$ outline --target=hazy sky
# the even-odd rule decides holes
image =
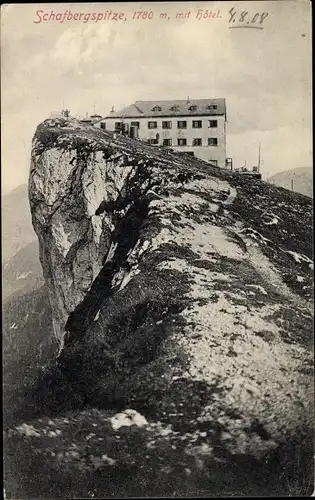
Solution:
[[[6,192],[27,180],[28,176],[31,140],[37,124],[49,116],[50,112],[60,110],[63,104],[75,115],[96,112],[105,116],[114,104],[116,110],[137,100],[147,100],[224,97],[227,101],[227,155],[233,157],[235,167],[243,165],[246,159],[249,167],[257,162],[258,143],[261,142],[263,163],[262,170],[265,175],[296,167],[312,166],[311,117],[311,11],[309,1],[218,2],[198,2],[87,4],[35,4],[2,6],[2,191]],[[86,21],[87,17],[76,21],[40,21],[44,13],[62,13],[67,9],[73,13],[87,13],[124,12],[127,21]],[[233,7],[237,11],[236,20],[242,11],[248,11],[247,19],[252,20],[255,13],[268,13],[263,22],[264,29],[231,29],[229,10]],[[195,16],[198,8],[215,12],[220,9],[219,17],[197,20]],[[153,11],[153,19],[132,20],[133,11]],[[176,13],[191,12],[188,20],[176,19]],[[166,12],[170,19],[159,19],[159,14]],[[37,10],[45,11],[37,16]]]

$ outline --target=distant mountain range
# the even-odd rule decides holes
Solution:
[[[2,291],[3,301],[6,302],[6,300],[14,295],[16,297],[29,292],[38,288],[44,284],[44,281],[42,275],[42,270],[39,259],[38,250],[38,241],[32,241],[19,251],[10,259],[4,264],[2,272]]]
[[[32,225],[31,216],[28,198],[28,188],[26,184],[23,184],[2,197],[2,263],[4,264],[20,250],[33,241],[37,240],[37,238]]]
[[[11,297],[20,295],[34,290],[43,285],[42,271],[39,259],[39,247],[37,238],[32,225],[30,209],[28,199],[28,189],[27,184],[23,184],[9,193],[3,196],[2,201],[2,291],[4,302]]]
[[[18,295],[10,295],[10,299],[5,302],[2,307],[3,319],[2,330],[3,352],[3,390],[4,418],[6,422],[11,422],[15,412],[23,403],[26,394],[31,388],[41,370],[46,366],[50,359],[55,359],[58,347],[54,339],[52,321],[47,291],[44,286]]]
[[[300,168],[292,169],[281,172],[279,172],[267,180],[278,186],[291,190],[291,182],[293,178],[293,191],[303,194],[309,197],[313,197],[313,169],[309,167],[302,167]]]
[[[4,359],[4,410],[7,420],[12,418],[12,409],[19,406],[19,401],[23,401],[23,394],[36,378],[38,370],[46,363],[48,358],[55,354],[57,348],[54,342],[52,322],[48,296],[44,283],[39,257],[39,246],[37,237],[32,226],[27,186],[25,183],[2,197],[2,292],[3,304],[2,308],[3,318],[2,332]]]

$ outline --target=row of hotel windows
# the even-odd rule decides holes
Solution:
[[[187,127],[187,121],[179,120],[181,121],[177,121],[177,128],[182,129],[186,129]],[[162,129],[171,129],[172,127],[172,121],[162,121]],[[192,123],[192,128],[202,128],[202,120],[193,120]],[[208,120],[208,128],[217,128],[218,126],[218,121],[216,120]],[[148,127],[149,129],[153,129],[158,128],[158,124],[157,121],[148,121]],[[130,126],[134,126],[140,128],[140,122],[138,121],[136,122],[131,122]],[[115,130],[120,130],[121,128],[121,122],[116,122],[115,125]]]
[[[152,111],[156,112],[160,112],[162,111],[162,107],[160,106],[156,106],[152,108]],[[206,109],[213,110],[215,110],[219,107],[216,105],[208,105],[207,104]],[[170,109],[170,110],[179,112],[178,111],[180,110],[180,107],[177,105],[173,105]],[[188,109],[191,111],[197,111],[198,107],[197,105],[191,105]]]
[[[218,146],[218,139],[216,138],[208,138],[207,145],[210,146]],[[187,146],[187,139],[185,138],[178,138],[177,141],[177,146]],[[196,138],[192,139],[192,146],[202,146],[202,139],[200,138]],[[162,145],[165,146],[172,146],[172,139],[163,139]],[[156,139],[150,139],[147,141],[151,144],[158,144],[158,139],[154,138]]]

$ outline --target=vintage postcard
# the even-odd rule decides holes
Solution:
[[[2,4],[1,13],[2,165],[2,276],[4,432],[4,495],[11,500],[72,498],[312,496],[314,489],[313,210],[311,5],[309,1],[278,1],[62,3]]]

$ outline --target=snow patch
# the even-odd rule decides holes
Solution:
[[[274,225],[278,224],[280,219],[279,217],[274,215],[273,213],[272,216],[268,214],[268,217],[270,217],[270,220],[268,221],[263,221],[265,225]],[[266,217],[266,214],[265,215]]]
[[[142,245],[141,249],[139,251],[138,256],[142,255],[149,247],[150,246],[150,242],[149,240],[145,240]]]
[[[131,271],[124,276],[120,285],[119,291],[126,287],[126,285],[130,282],[132,278],[139,274],[141,272],[139,268],[138,267],[134,267]]]
[[[102,461],[108,465],[110,465],[111,466],[116,464],[116,460],[111,458],[104,454],[104,455],[101,456]]]
[[[149,424],[143,415],[134,410],[130,409],[127,409],[122,412],[115,415],[110,420],[111,425],[114,430],[118,430],[120,427],[136,425],[138,427],[143,427]]]
[[[213,292],[210,285],[219,282],[225,283],[230,281],[230,277],[224,274],[194,266],[182,259],[173,259],[173,260],[161,263],[158,267],[160,269],[172,269],[189,274],[191,277],[190,281],[191,285],[186,294],[187,295],[194,298],[211,298]]]
[[[257,231],[250,227],[245,227],[247,228],[243,228],[238,231],[239,233],[243,233],[248,237],[253,239],[266,245],[268,242],[271,243],[271,240],[268,239],[263,236]]]
[[[178,232],[173,228],[163,228],[157,236],[152,241],[152,251],[158,248],[163,244],[168,242],[175,243],[183,247],[188,247],[202,258],[208,259],[209,255],[209,252],[225,257],[241,260],[245,259],[245,252],[235,243],[230,240],[223,228],[209,224],[196,223],[192,220],[187,219],[190,230]],[[182,221],[186,226],[186,220],[183,216]]]
[[[312,270],[313,268],[313,261],[308,257],[302,254],[292,251],[290,251],[284,250],[285,253],[287,253],[292,256],[294,260],[298,263],[305,262],[309,263],[309,266]]]
[[[116,243],[111,243],[111,245],[108,252],[105,263],[109,262],[113,257],[115,253],[116,249],[118,245],[117,241]]]
[[[16,429],[20,434],[24,434],[25,436],[30,437],[34,436],[36,437],[40,437],[40,433],[31,425],[25,423],[18,427],[16,427]]]
[[[255,288],[265,295],[268,295],[266,291],[262,286],[253,284],[247,284],[244,286]]]

